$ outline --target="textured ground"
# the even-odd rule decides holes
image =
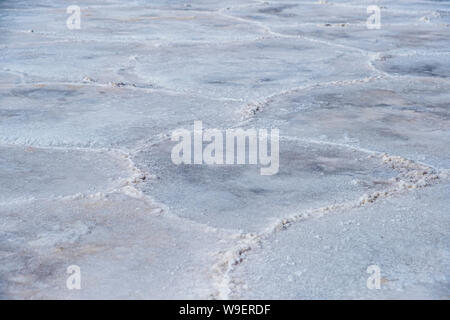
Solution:
[[[145,0],[124,1],[0,0],[0,299],[157,298],[354,299],[365,298],[450,298],[450,1],[414,0],[257,1],[245,0]],[[280,173],[262,177],[255,166],[175,166],[170,159],[172,130],[192,127],[194,120],[201,120],[206,128],[280,128]],[[81,6],[81,30],[68,30],[66,7],[71,4]],[[367,29],[367,5],[381,6],[381,30]],[[68,265],[81,267],[82,290],[67,290]],[[378,265],[381,271],[381,290],[369,290],[366,285],[369,265]]]

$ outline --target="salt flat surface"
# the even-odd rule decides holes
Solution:
[[[100,1],[84,0],[73,3],[81,7],[81,30],[71,30],[66,27],[68,1],[7,1],[0,1],[0,299],[160,298],[224,299],[231,298],[274,299],[344,299],[427,298],[448,299],[450,295],[449,188],[450,150],[450,2],[425,0],[334,1],[168,0]],[[262,176],[257,165],[175,165],[171,159],[171,132],[181,128],[192,130],[194,121],[202,121],[207,128],[276,128],[280,130],[280,166],[277,175]],[[81,271],[81,290],[66,288],[67,266],[78,265]],[[375,4],[381,8],[381,29],[367,29],[367,6]],[[366,284],[370,264],[381,268],[381,288],[370,290]]]
[[[448,201],[449,185],[445,184],[438,187],[434,186],[419,192],[412,192],[404,197],[382,200],[371,206],[349,211],[337,211],[319,218],[308,219],[283,231],[272,234],[247,255],[244,263],[233,272],[233,285],[237,286],[235,298],[258,299],[439,299],[449,299],[448,273],[450,269],[449,242],[448,231],[450,227],[450,220],[447,213],[449,205]],[[369,265],[376,265],[380,267],[381,273],[382,290],[368,290],[365,284],[369,275],[366,271]]]
[[[1,206],[2,218],[1,274],[2,298],[29,299],[129,299],[191,299],[211,298],[216,291],[215,283],[216,271],[209,266],[215,265],[217,251],[231,245],[235,235],[216,230],[165,214],[161,209],[138,199],[130,198],[121,194],[112,193],[107,196],[70,200],[41,201],[36,203],[11,206]],[[66,286],[66,268],[71,265],[79,265],[82,273],[82,290],[68,290]]]

